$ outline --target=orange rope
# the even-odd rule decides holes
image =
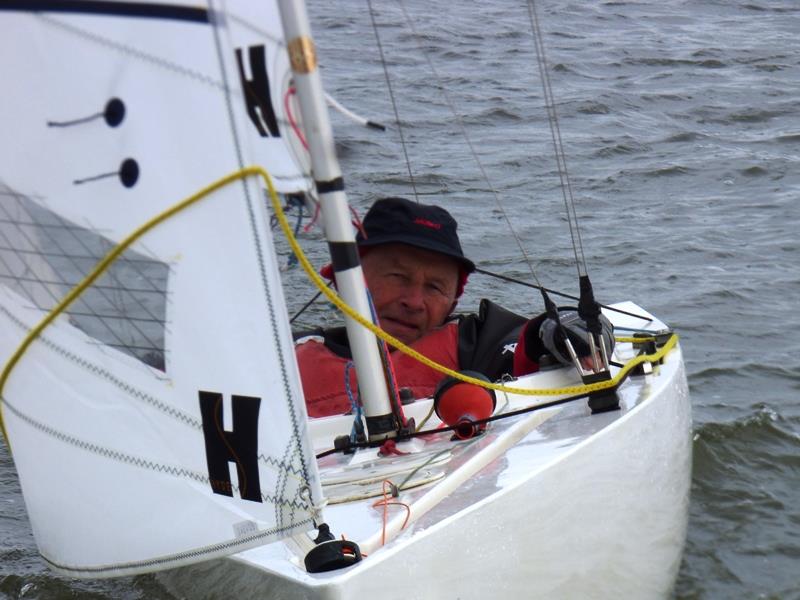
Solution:
[[[386,537],[386,529],[388,522],[388,506],[393,505],[400,506],[406,509],[406,517],[400,529],[405,529],[410,519],[411,510],[408,504],[397,501],[389,500],[396,495],[397,487],[389,480],[384,480],[382,490],[383,497],[374,503],[373,507],[377,508],[379,506],[383,506],[383,520],[381,542],[381,546],[385,545]],[[390,486],[391,492],[387,490],[387,485]]]
[[[303,146],[308,152],[309,146],[301,129],[300,129],[293,116],[290,103],[289,98],[296,93],[295,87],[290,87],[284,96],[284,106],[287,116],[287,118],[292,128]]]
[[[341,540],[343,541],[347,541],[345,534],[341,534]],[[362,557],[367,557],[368,555],[368,554],[362,551],[361,554]]]
[[[360,217],[355,209],[350,205],[350,211],[353,218],[352,223],[361,233],[364,239],[367,239],[367,235]]]
[[[308,233],[317,221],[320,213],[320,203],[317,201],[315,201],[315,209],[314,214],[312,220],[308,224],[304,226],[304,233]]]

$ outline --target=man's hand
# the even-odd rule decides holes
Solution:
[[[538,330],[541,343],[547,351],[563,364],[572,365],[573,361],[570,353],[567,348],[566,340],[568,339],[583,367],[594,370],[595,366],[589,339],[589,329],[587,324],[578,314],[576,310],[567,309],[559,312],[560,327],[553,319],[545,318]],[[613,351],[614,345],[613,325],[604,315],[599,316],[601,327],[600,341],[596,339],[595,350],[597,354],[598,366],[602,364],[602,354],[598,344],[603,343],[608,356]]]

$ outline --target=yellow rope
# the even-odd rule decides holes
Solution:
[[[656,337],[651,336],[633,337],[615,337],[615,341],[618,342],[640,343],[646,342],[659,341]]]
[[[644,362],[654,362],[662,359],[677,342],[677,337],[674,333],[662,348],[653,354],[637,356],[626,364],[612,379],[592,384],[551,389],[528,389],[491,383],[459,373],[429,359],[384,331],[357,312],[328,287],[310,263],[299,245],[287,220],[269,174],[262,167],[252,166],[240,170],[220,179],[151,219],[133,232],[109,252],[81,282],[77,285],[31,330],[6,364],[0,376],[0,399],[10,374],[34,340],[92,284],[97,280],[122,253],[136,241],[156,226],[217,190],[234,181],[250,176],[260,176],[265,182],[272,205],[285,236],[307,275],[328,300],[348,316],[375,334],[378,338],[436,371],[465,382],[502,392],[523,395],[554,395],[587,393],[615,387],[632,368]],[[0,429],[8,444],[8,438],[2,416],[2,402],[0,402]]]
[[[265,180],[271,195],[277,197],[270,178],[266,171],[258,167],[249,167],[233,173],[215,182],[156,216],[138,228],[111,250],[80,283],[75,286],[28,334],[6,364],[0,376],[0,397],[1,399],[9,375],[35,339],[93,283],[97,280],[122,253],[136,241],[156,226],[217,190],[234,181],[252,175],[261,175]],[[10,445],[2,416],[2,401],[0,401],[0,427],[7,444]]]

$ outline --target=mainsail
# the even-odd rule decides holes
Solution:
[[[322,499],[314,456],[306,442],[306,416],[260,180],[239,180],[209,195],[142,236],[29,346],[3,387],[0,412],[20,478],[32,527],[42,555],[54,569],[74,576],[97,577],[157,570],[228,554],[311,529]],[[251,164],[265,165],[280,193],[308,190],[282,109],[291,79],[279,17],[274,2],[170,3],[0,0],[0,77],[4,83],[0,126],[4,138],[0,148],[0,360],[5,364],[28,333],[117,244],[142,225],[218,177]]]

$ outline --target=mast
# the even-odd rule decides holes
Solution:
[[[324,232],[328,243],[338,290],[343,299],[365,318],[371,320],[370,306],[350,216],[342,175],[335,152],[334,142],[305,5],[301,0],[278,0],[288,52],[311,158],[311,169],[320,202]],[[391,436],[397,430],[397,423],[391,408],[387,385],[375,335],[347,316],[345,322],[365,413],[369,438],[373,440]]]

